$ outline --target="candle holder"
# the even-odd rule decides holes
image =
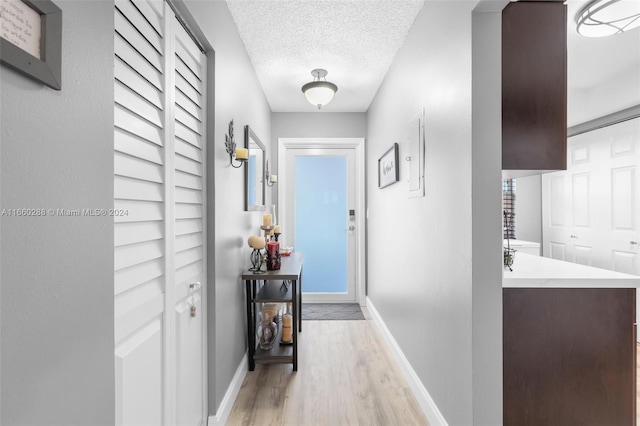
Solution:
[[[269,163],[267,159],[266,163],[265,178],[265,182],[267,186],[272,187],[276,182],[277,184],[277,175],[270,175],[269,168]]]
[[[258,274],[265,273],[265,271],[262,271],[261,268],[264,258],[262,253],[260,249],[253,249],[252,254],[251,252],[250,258],[252,265],[252,267],[248,270]]]
[[[279,239],[279,235],[281,235],[281,233],[274,233],[273,236],[274,234],[274,239],[277,243]]]
[[[236,145],[234,137],[234,122],[232,119],[229,124],[228,130],[228,134],[225,135],[225,143],[226,151],[229,156],[230,160],[230,165],[235,168],[239,168],[243,166],[246,161],[247,163],[247,158],[236,158]],[[234,159],[240,163],[238,165],[234,165]]]
[[[272,225],[270,226],[261,226],[260,228],[264,231],[265,239],[265,246],[269,241],[269,237],[271,234],[271,230],[272,232],[275,228],[276,227]]]

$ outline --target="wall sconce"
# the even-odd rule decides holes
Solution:
[[[267,186],[272,187],[276,182],[277,184],[277,175],[270,175],[269,172],[269,164],[267,159],[266,164],[265,175],[265,179]]]
[[[227,135],[225,135],[225,141],[226,151],[229,155],[230,159],[230,165],[235,168],[239,168],[243,166],[248,160],[248,148],[236,148],[236,144],[234,138],[234,122],[232,119],[229,124],[229,130]],[[234,159],[240,162],[239,165],[235,166],[233,161]]]

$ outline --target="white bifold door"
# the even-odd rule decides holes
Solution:
[[[123,425],[199,425],[206,423],[206,313],[205,182],[205,143],[206,57],[180,24],[169,6],[161,0],[116,0],[115,6],[114,204],[120,214],[114,218],[115,236],[114,258],[116,424]]]
[[[543,216],[543,247],[545,256],[553,258],[627,273],[640,275],[640,251],[638,245],[640,238],[640,117],[571,137],[568,142],[568,166],[566,171],[542,174]]]

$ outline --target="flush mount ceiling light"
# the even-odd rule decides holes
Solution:
[[[319,110],[324,105],[328,104],[333,98],[338,89],[336,85],[330,82],[326,81],[327,70],[321,69],[315,69],[310,72],[314,78],[314,80],[302,86],[302,91],[305,95],[306,99],[312,104],[317,106]],[[320,80],[324,78],[325,80]]]
[[[640,26],[640,1],[636,0],[593,0],[586,5],[576,16],[577,30],[579,34],[589,37],[602,37],[616,34],[624,32]]]

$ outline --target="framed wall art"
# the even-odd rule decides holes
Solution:
[[[62,11],[50,0],[31,1],[27,0],[0,0],[0,63],[13,69],[56,90],[61,90],[61,52],[62,30]]]
[[[379,188],[383,188],[399,181],[399,169],[398,160],[399,156],[398,149],[398,143],[394,143],[391,148],[384,153],[378,160],[378,180]]]

